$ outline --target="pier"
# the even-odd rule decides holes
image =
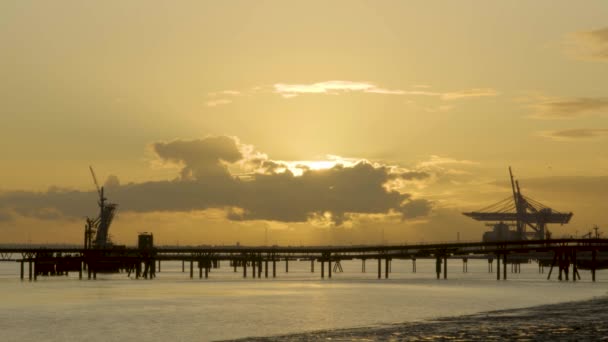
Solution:
[[[448,279],[447,262],[462,262],[462,272],[466,273],[469,259],[488,259],[488,273],[495,273],[497,280],[507,280],[507,268],[513,273],[519,272],[521,263],[538,262],[540,274],[548,267],[547,278],[562,281],[580,281],[579,270],[590,270],[592,281],[596,280],[596,270],[608,267],[608,239],[588,238],[582,239],[529,240],[523,241],[434,243],[424,244],[346,246],[260,246],[256,247],[238,246],[170,247],[155,247],[144,244],[139,247],[81,248],[60,248],[0,247],[0,261],[20,263],[20,279],[36,281],[39,276],[61,276],[75,271],[81,279],[95,280],[100,273],[125,273],[127,277],[154,279],[161,270],[162,261],[181,261],[183,273],[189,273],[190,278],[209,278],[210,270],[222,266],[231,268],[235,272],[242,272],[243,278],[277,278],[277,262],[284,262],[285,268],[284,273],[289,273],[289,262],[305,262],[310,264],[310,272],[315,274],[315,264],[320,264],[317,270],[320,279],[331,279],[334,272],[342,272],[341,260],[361,260],[361,272],[366,274],[366,266],[377,264],[377,279],[390,279],[392,260],[412,260],[412,273],[416,273],[416,259],[434,259],[436,279]]]

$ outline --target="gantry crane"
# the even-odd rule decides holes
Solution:
[[[569,222],[573,214],[572,212],[566,213],[559,212],[548,207],[537,201],[523,195],[521,192],[518,181],[514,179],[511,167],[509,168],[512,190],[513,195],[497,203],[474,212],[465,212],[464,215],[479,221],[487,221],[494,222],[495,232],[500,228],[502,232],[506,226],[508,231],[508,225],[504,222],[513,222],[517,230],[511,234],[503,234],[499,240],[523,240],[532,239],[543,240],[550,237],[546,227],[550,223],[555,223],[564,224]],[[533,231],[526,231],[528,227]]]
[[[104,196],[104,188],[99,186],[95,173],[92,167],[90,166],[90,171],[99,196],[98,205],[100,209],[98,217],[94,219],[88,218],[85,228],[85,237],[84,244],[85,249],[90,248],[104,248],[110,246],[112,244],[109,238],[109,229],[115,214],[117,208],[117,204],[105,202],[108,200]]]

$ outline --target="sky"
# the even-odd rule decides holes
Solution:
[[[188,245],[210,244],[289,245],[403,243],[480,239],[487,227],[460,214],[488,206],[511,195],[508,169],[511,165],[525,195],[562,212],[575,212],[571,224],[549,226],[555,236],[583,235],[595,225],[608,228],[608,34],[608,4],[604,1],[298,1],[0,1],[0,243],[81,243],[85,217],[97,216],[96,191],[88,166],[92,165],[110,200],[120,206],[110,233],[117,244],[135,244],[138,231],[154,232],[157,243]]]

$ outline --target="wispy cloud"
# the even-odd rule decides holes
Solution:
[[[211,92],[206,95],[211,99],[206,102],[206,106],[211,107],[215,107],[229,104],[233,102],[231,98],[243,95],[245,94],[241,91],[235,90],[223,90],[221,91]],[[253,89],[246,94],[255,92],[257,90]]]
[[[442,93],[429,91],[419,90],[412,90],[410,91],[404,91],[403,93],[404,95],[421,96],[427,96],[438,97],[442,95]]]
[[[415,90],[389,89],[384,88],[372,83],[366,82],[341,81],[336,80],[306,84],[292,84],[278,83],[274,85],[275,92],[287,98],[294,97],[301,94],[337,94],[347,92],[359,92],[379,94],[396,95],[429,96],[441,98],[443,100],[454,100],[458,99],[478,97],[497,96],[498,92],[491,88],[477,88],[462,90],[445,92],[441,92],[426,90],[420,90],[430,88],[430,86],[414,86]]]
[[[583,140],[596,138],[604,136],[608,136],[608,129],[598,129],[580,128],[578,129],[571,129],[554,131],[550,131],[540,132],[539,135],[550,139],[562,141],[571,140]]]
[[[246,90],[226,90],[207,93],[207,96],[212,99],[207,102],[207,106],[212,107],[227,104],[232,102],[231,98],[243,96],[255,96],[268,93],[277,94],[285,98],[291,98],[299,96],[314,94],[329,95],[337,95],[351,93],[360,93],[405,96],[423,96],[432,97],[447,101],[454,100],[481,97],[496,96],[500,94],[494,89],[490,88],[476,88],[444,92],[431,90],[431,86],[427,85],[415,85],[410,87],[410,89],[393,89],[381,86],[371,82],[366,82],[339,80],[331,80],[322,82],[308,83],[276,83],[272,85],[257,86]],[[451,107],[441,106],[440,110],[445,111],[451,109]]]
[[[213,92],[206,94],[210,97],[225,96],[237,96],[242,94],[242,92],[241,91],[233,90],[225,90],[221,91]]]
[[[441,98],[445,100],[453,100],[467,98],[482,97],[486,97],[490,96],[491,97],[499,95],[496,90],[489,88],[474,88],[472,89],[452,92],[448,92],[441,94]]]
[[[405,93],[401,90],[396,90],[386,89],[369,82],[359,82],[335,80],[327,81],[308,84],[294,84],[278,83],[274,84],[274,91],[284,97],[288,98],[300,95],[301,94],[337,94],[345,92],[358,92],[393,95],[401,95]]]
[[[220,98],[221,99],[214,100],[210,100],[206,102],[206,105],[209,107],[215,107],[232,103],[232,100]]]
[[[552,98],[542,97],[538,100],[529,106],[535,111],[529,116],[538,119],[571,119],[594,114],[608,113],[608,98],[591,98],[587,97],[573,98]]]
[[[440,165],[478,165],[479,163],[475,161],[467,160],[460,160],[448,157],[444,157],[436,155],[431,155],[428,160],[423,161],[418,163],[417,166],[418,168],[423,169]]]
[[[608,61],[608,27],[597,29],[598,30],[576,32],[568,36],[566,42],[567,51],[575,57],[581,59],[601,61]]]

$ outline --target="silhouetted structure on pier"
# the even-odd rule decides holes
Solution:
[[[489,225],[494,226],[493,232],[489,232],[484,235],[484,241],[495,241],[526,240],[530,239],[539,240],[550,238],[550,234],[547,230],[547,224],[554,223],[564,224],[569,222],[573,213],[562,213],[548,207],[537,201],[522,194],[520,189],[519,182],[514,179],[511,167],[509,167],[510,177],[513,195],[499,202],[474,212],[465,212],[463,214],[479,221],[490,221],[495,223]],[[516,226],[516,231],[509,230],[509,226]],[[532,231],[525,231],[529,227]]]
[[[90,169],[99,197],[98,203],[99,209],[99,215],[95,219],[87,218],[85,227],[84,242],[84,248],[105,248],[112,245],[109,235],[109,229],[115,215],[117,204],[112,203],[108,203],[104,195],[104,187],[99,186],[96,176],[92,167]]]
[[[277,276],[277,262],[285,262],[285,272],[289,273],[289,262],[302,261],[311,263],[311,272],[315,272],[314,263],[320,263],[321,278],[333,278],[331,274],[341,270],[340,261],[362,259],[362,272],[365,272],[365,262],[370,259],[377,261],[378,278],[388,278],[393,260],[411,260],[413,273],[416,273],[416,259],[430,258],[436,261],[436,276],[447,279],[447,260],[461,259],[463,263],[463,273],[467,271],[466,262],[472,258],[489,260],[488,272],[493,272],[492,262],[497,259],[496,276],[498,280],[507,278],[507,265],[511,264],[512,272],[517,272],[520,264],[536,260],[539,264],[539,274],[549,265],[549,278],[556,266],[559,280],[569,280],[570,269],[573,281],[579,280],[578,269],[589,269],[595,282],[595,270],[608,267],[608,239],[556,239],[552,240],[530,240],[499,242],[481,242],[376,246],[262,247],[225,246],[182,248],[165,248],[151,247],[147,242],[136,248],[120,247],[101,249],[59,248],[0,248],[0,261],[18,261],[21,265],[21,278],[24,279],[24,264],[29,263],[29,279],[36,280],[37,275],[63,275],[69,272],[79,272],[80,279],[86,269],[89,279],[95,279],[98,273],[119,271],[140,278],[152,279],[160,269],[161,261],[168,260],[181,261],[183,272],[188,262],[190,278],[194,278],[195,264],[199,271],[199,278],[208,278],[211,268],[220,268],[220,261],[227,261],[236,273],[240,266],[244,277],[268,277],[271,269],[273,278]]]

